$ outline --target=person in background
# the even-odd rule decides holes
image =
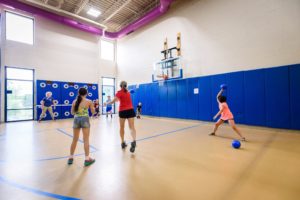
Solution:
[[[142,108],[142,104],[143,103],[139,102],[137,108],[137,118],[140,119],[141,117]]]
[[[106,107],[106,117],[108,118],[109,113],[111,117],[112,119],[112,104],[109,104],[110,101],[111,103],[111,96],[107,96]]]
[[[52,92],[48,91],[49,92],[46,92],[45,96],[40,103],[41,103],[41,106],[42,112],[39,118],[38,122],[41,122],[42,119],[45,118],[47,110],[49,112],[52,118],[52,120],[55,120],[55,117],[53,111],[53,105],[55,110],[55,105],[54,100],[52,96]]]
[[[99,101],[97,98],[94,102],[95,113],[94,116],[96,118],[100,116],[100,108]]]

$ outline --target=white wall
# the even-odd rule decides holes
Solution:
[[[184,76],[187,77],[199,76],[251,69],[262,68],[289,64],[300,63],[300,0],[253,0],[249,1],[243,0],[192,0],[188,1],[178,0],[166,15],[140,30],[119,41],[118,42],[118,78],[127,80],[131,83],[151,82],[152,64],[162,58],[160,52],[163,48],[164,37],[168,37],[169,43],[169,47],[176,45],[176,32],[182,32],[182,53],[184,61]]]
[[[72,28],[60,24],[41,17],[35,16],[35,44],[33,46],[11,41],[5,41],[4,21],[2,18],[1,57],[2,92],[4,90],[4,66],[22,67],[25,68],[35,69],[35,75],[36,79],[40,79],[75,82],[100,83],[101,76],[116,77],[116,65],[114,62],[102,60],[100,58],[100,37]],[[1,110],[4,111],[4,94],[2,93],[1,101],[2,103]],[[2,111],[2,115],[1,119],[5,119]],[[0,10],[3,14],[3,9],[0,8]]]

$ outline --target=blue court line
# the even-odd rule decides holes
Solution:
[[[58,128],[56,130],[72,138],[73,138],[73,135],[70,134],[62,129]],[[97,151],[99,150],[95,147],[91,145],[90,144],[90,148],[96,151]],[[78,141],[82,143],[84,143],[84,141],[80,139]]]
[[[79,200],[81,199],[72,197],[64,196],[57,194],[47,192],[25,186],[11,181],[4,178],[0,176],[0,182],[1,182],[15,188],[23,190],[27,192],[29,192],[40,196],[49,197],[54,199],[67,200]]]
[[[199,126],[203,124],[199,124],[191,126],[178,129],[175,130],[162,133],[150,136],[138,139],[136,140],[138,141],[142,141],[147,140],[158,137],[174,133],[179,132],[185,130],[191,129]]]

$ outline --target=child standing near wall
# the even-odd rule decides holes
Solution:
[[[106,117],[108,118],[109,113],[110,114],[112,119],[112,104],[108,104],[111,102],[111,96],[107,96],[106,107]]]
[[[42,112],[39,118],[38,122],[42,122],[40,121],[44,118],[47,111],[49,112],[52,118],[52,120],[55,120],[55,116],[54,115],[52,106],[54,105],[55,106],[54,100],[52,96],[52,92],[48,91],[49,92],[46,92],[45,96],[40,103],[41,103],[41,106]]]
[[[241,133],[235,124],[234,117],[229,108],[227,103],[226,102],[227,98],[224,96],[222,94],[224,90],[222,89],[221,89],[218,94],[217,97],[217,101],[219,105],[219,112],[215,115],[213,119],[215,120],[220,114],[221,116],[220,118],[215,125],[213,132],[209,135],[213,136],[216,135],[216,130],[217,132],[218,127],[226,121],[228,121],[233,130],[240,136],[242,141],[245,141],[245,137],[243,137]]]
[[[142,104],[143,103],[139,102],[137,108],[137,119],[140,119],[141,117],[142,108]]]

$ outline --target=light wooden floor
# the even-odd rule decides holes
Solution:
[[[72,166],[66,165],[66,156],[68,155],[72,132],[72,120],[66,120],[54,122],[26,122],[2,124],[0,130],[0,200],[64,199],[113,200],[187,200],[191,199],[204,200],[292,200],[300,199],[300,132],[244,126],[239,126],[249,141],[242,143],[242,149],[236,150],[231,147],[232,138],[237,137],[228,126],[220,127],[219,137],[208,136],[214,124],[190,121],[150,118],[135,121],[139,140],[135,155],[131,155],[128,148],[124,153],[120,148],[118,132],[118,120],[116,116],[113,120],[103,118],[92,120],[91,143],[92,156],[96,158],[96,163],[88,168],[83,167],[83,144],[79,143],[77,149],[78,156]]]

